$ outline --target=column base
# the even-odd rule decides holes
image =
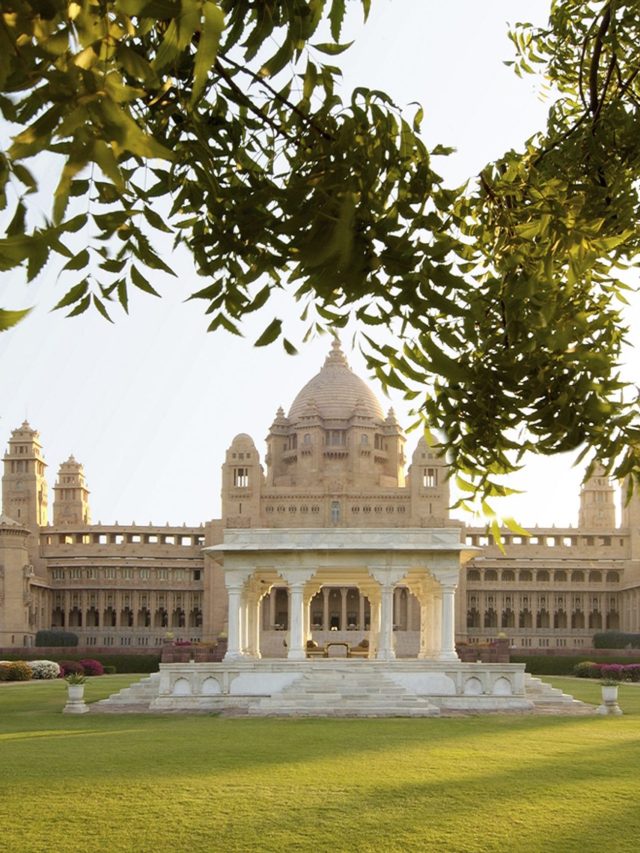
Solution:
[[[420,651],[417,656],[417,659],[424,660],[435,660],[439,659],[438,656],[438,652],[430,650],[426,650],[424,651]]]
[[[443,661],[460,662],[460,659],[458,655],[454,650],[449,652],[438,652],[434,659],[438,661]]]
[[[64,707],[62,712],[66,714],[83,714],[89,712],[90,708],[87,706],[83,700],[78,701],[71,701],[67,702]]]
[[[376,660],[395,660],[396,656],[395,651],[391,650],[379,650],[376,654]]]
[[[246,654],[242,652],[238,651],[227,651],[224,656],[223,661],[238,661],[246,659]]]
[[[290,649],[288,652],[287,657],[288,660],[306,660],[306,652],[302,649],[298,650],[294,649]]]

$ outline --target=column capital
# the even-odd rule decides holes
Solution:
[[[299,588],[303,589],[305,585],[316,573],[316,568],[298,567],[292,567],[290,568],[282,568],[278,569],[278,573],[290,588]]]
[[[367,570],[370,576],[383,588],[388,587],[392,588],[404,578],[409,570],[409,566],[401,567],[391,567],[384,565],[377,565],[367,564]]]
[[[233,570],[225,572],[224,577],[225,585],[228,591],[232,589],[237,589],[242,591],[247,581],[254,572],[248,568],[243,570]]]

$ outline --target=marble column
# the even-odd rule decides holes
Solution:
[[[378,638],[376,658],[382,660],[391,660],[395,659],[395,652],[393,646],[393,606],[394,586],[391,584],[382,584],[381,589],[380,616],[380,626]]]
[[[288,659],[297,660],[304,660],[306,657],[303,634],[304,630],[304,618],[303,614],[304,600],[304,583],[300,582],[295,582],[289,584],[289,621],[290,625],[289,638]]]
[[[341,600],[340,630],[344,632],[347,628],[347,596],[348,590],[345,586],[340,588]]]
[[[326,586],[322,587],[323,601],[323,624],[322,631],[329,631],[329,602],[330,588]]]
[[[275,587],[272,587],[269,594],[269,620],[268,629],[273,631],[276,621],[276,605],[277,591]]]
[[[441,629],[441,646],[438,658],[440,660],[459,660],[455,647],[455,586],[447,584],[442,586]]]
[[[224,660],[230,660],[237,659],[242,657],[242,645],[241,641],[242,631],[242,620],[241,616],[242,602],[242,586],[230,586],[227,588],[228,600],[228,641],[227,650]]]
[[[360,631],[363,631],[365,627],[365,597],[361,590],[359,592],[359,608],[358,627]]]
[[[260,641],[261,633],[261,622],[262,600],[259,596],[250,605],[253,614],[253,618],[251,642],[251,652],[255,658],[260,659],[261,657]]]

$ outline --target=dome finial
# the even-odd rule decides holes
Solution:
[[[336,334],[334,334],[331,346],[331,351],[328,355],[325,361],[325,366],[343,366],[348,367],[348,362],[341,348],[340,340]]]

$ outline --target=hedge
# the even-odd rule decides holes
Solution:
[[[96,658],[102,665],[106,671],[113,669],[116,673],[152,673],[158,671],[160,662],[160,654],[137,655],[117,654],[108,655],[98,654]],[[80,663],[85,657],[65,652],[58,654],[50,654],[49,659],[56,661],[73,661]],[[4,658],[8,661],[19,660],[25,660],[29,655],[22,651],[20,655],[6,654]]]
[[[511,655],[510,662],[515,663],[525,663],[527,672],[537,675],[574,675],[574,667],[586,660],[584,655],[562,656],[530,655]],[[589,658],[593,663],[606,664],[615,663],[609,658]],[[624,664],[640,663],[640,657],[636,658],[628,658],[624,660]]]
[[[606,632],[596,633],[593,638],[593,648],[620,649],[630,647],[636,649],[640,649],[640,634],[636,633],[628,633],[616,631],[608,631]]]
[[[69,647],[78,646],[79,642],[78,635],[72,632],[59,630],[40,630],[36,633],[35,642],[35,646],[42,647]]]

